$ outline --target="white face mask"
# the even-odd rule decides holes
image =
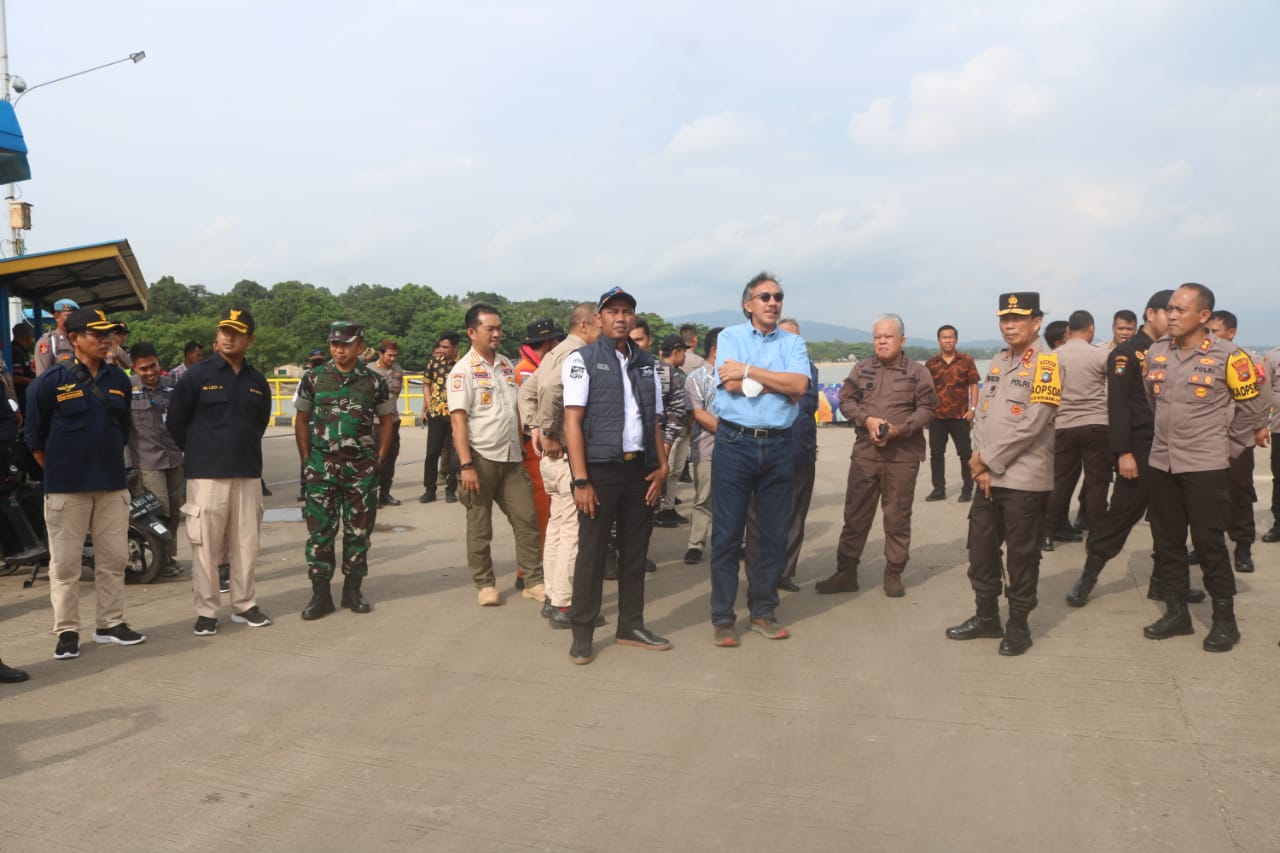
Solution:
[[[741,381],[741,385],[742,393],[749,398],[757,397],[764,390],[762,384],[758,381],[748,376]]]

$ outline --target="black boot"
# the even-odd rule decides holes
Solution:
[[[998,597],[976,597],[976,614],[959,625],[946,629],[946,637],[956,640],[969,640],[979,638],[1002,638],[1004,634],[1000,621],[999,614]]]
[[[1164,601],[1163,586],[1153,573],[1149,584],[1147,594],[1148,599],[1156,601]],[[1201,603],[1206,600],[1206,594],[1204,590],[1191,587],[1188,591],[1185,600],[1188,603]]]
[[[1149,639],[1160,640],[1176,636],[1193,634],[1194,630],[1185,600],[1172,597],[1166,597],[1167,612],[1153,624],[1144,628],[1144,636]]]
[[[1255,566],[1252,558],[1251,549],[1251,542],[1237,542],[1234,550],[1235,570],[1240,573],[1251,573],[1255,571]]]
[[[1033,645],[1027,622],[1028,613],[1020,610],[1011,609],[1002,641],[999,646],[999,654],[1003,656],[1017,656],[1023,654]]]
[[[349,574],[345,576],[341,602],[341,606],[349,609],[354,613],[367,613],[371,611],[371,606],[361,593],[362,575]]]
[[[329,578],[317,577],[312,577],[313,596],[301,613],[302,620],[313,620],[318,619],[335,611],[335,606],[332,598]]]
[[[1235,618],[1232,597],[1214,597],[1212,601],[1212,623],[1210,631],[1203,643],[1204,650],[1210,652],[1228,652],[1241,638]]]
[[[1087,558],[1082,574],[1075,583],[1066,597],[1066,602],[1073,607],[1082,607],[1086,605],[1090,593],[1095,586],[1104,565],[1097,564],[1092,558]]]
[[[1273,513],[1273,517],[1274,521],[1272,527],[1261,536],[1261,541],[1268,543],[1280,542],[1280,514]]]

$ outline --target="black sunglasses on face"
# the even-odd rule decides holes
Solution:
[[[783,294],[780,290],[779,292],[765,292],[756,294],[754,298],[758,298],[763,302],[767,303],[771,301],[775,301],[780,303],[783,299]]]

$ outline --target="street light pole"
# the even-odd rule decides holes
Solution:
[[[26,94],[37,89],[129,61],[136,64],[146,57],[145,51],[132,52],[128,56],[30,86],[20,77],[10,75],[8,69],[7,44],[5,38],[4,15],[4,0],[0,0],[0,83],[3,87],[3,100],[10,101],[10,90],[17,92],[17,97],[11,100],[15,106]],[[17,184],[8,184],[6,199],[9,203],[11,222],[11,240],[15,256],[25,255],[25,240],[22,234],[22,223],[15,220],[13,209],[17,196]]]

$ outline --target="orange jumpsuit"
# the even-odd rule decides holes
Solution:
[[[524,458],[523,462],[533,484],[533,496],[541,542],[545,541],[545,534],[550,515],[551,496],[546,492],[540,470],[540,459],[534,451],[529,437],[526,433],[523,438]],[[526,347],[521,347],[521,359],[515,367],[517,385],[522,384],[537,368],[538,362],[534,360],[536,356]]]

